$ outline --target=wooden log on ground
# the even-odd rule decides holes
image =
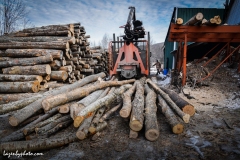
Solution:
[[[96,134],[96,133],[102,131],[106,126],[107,128],[107,123],[108,122],[104,121],[100,123],[99,122],[95,130],[94,131],[90,131],[90,133],[91,135]]]
[[[200,21],[202,21],[203,17],[203,14],[199,12],[200,13],[198,13],[191,18],[185,23],[183,24],[186,25],[193,25]]]
[[[157,107],[156,102],[157,96],[155,92],[149,88],[147,84],[145,84],[145,90],[147,94],[146,96],[145,107],[145,137],[150,141],[155,141],[158,139],[160,132],[159,134],[159,129],[158,125],[156,111],[157,113]]]
[[[15,37],[22,37],[37,36],[63,36],[72,37],[72,35],[71,31],[67,30],[63,30],[65,31],[59,31],[43,32],[33,32],[27,33],[19,32],[14,34]]]
[[[38,93],[8,93],[10,94],[5,93],[4,94],[0,94],[0,104],[4,104],[9,103],[20,100],[34,96],[41,95]]]
[[[69,120],[68,120],[64,122],[62,122],[58,124],[53,128],[47,131],[46,135],[49,137],[51,135],[62,129],[67,127],[70,126],[70,123],[71,125],[73,120],[71,119]]]
[[[3,53],[2,52],[0,56],[9,57],[14,57],[18,58],[27,57],[37,57],[41,56],[52,55],[52,58],[55,59],[62,59],[63,53],[63,51],[61,50],[45,49],[9,49],[5,50]]]
[[[159,95],[158,94],[158,98],[159,106],[161,111],[165,116],[167,120],[171,127],[173,133],[178,134],[182,133],[184,128],[184,127],[178,120],[176,116],[172,110],[163,98]]]
[[[138,132],[136,131],[132,131],[134,130],[130,129],[129,136],[129,138],[136,139],[138,136]]]
[[[13,66],[15,67],[3,68],[2,70],[4,75],[5,74],[11,74],[28,75],[39,75],[43,76],[47,74],[51,74],[51,68],[49,64],[45,64],[47,65],[42,65],[26,66]]]
[[[53,60],[52,56],[48,54],[49,55],[36,57],[30,58],[15,58],[11,60],[7,61],[0,62],[0,68],[6,67],[19,66],[27,66],[41,64],[49,63],[53,61]]]
[[[52,90],[44,93],[44,97],[34,102],[20,110],[16,113],[12,115],[9,119],[9,123],[13,126],[17,126],[18,125],[25,120],[31,116],[39,110],[42,109],[42,102],[46,97],[47,96],[54,96],[60,94],[64,92],[68,93],[69,92],[88,83],[95,81],[100,77],[102,78],[106,76],[104,72],[97,74],[89,76],[85,78],[70,85],[64,86],[60,88],[57,90]]]
[[[40,84],[39,81],[27,81],[23,82],[1,82],[0,85],[0,92],[3,93],[14,93],[29,92],[33,92],[35,93],[39,91]]]
[[[169,95],[169,96],[180,109],[185,113],[191,115],[189,116],[193,116],[195,114],[195,110],[194,106],[190,104],[179,96],[177,93],[171,90],[167,89],[163,87],[160,87],[161,91],[162,90]]]
[[[69,49],[69,43],[67,42],[13,42],[9,43],[0,43],[0,49]]]
[[[146,80],[146,81],[157,93],[161,95],[164,99],[181,118],[185,123],[189,123],[190,115],[183,112],[172,100],[167,94],[163,91],[154,83],[149,79]]]
[[[144,116],[143,114],[144,110],[144,88],[140,81],[137,81],[136,84],[136,91],[132,106],[132,110],[129,124],[130,128],[135,131],[139,131],[141,130],[143,126]]]
[[[68,77],[68,76],[67,72],[63,71],[52,71],[50,75],[52,80],[63,81],[65,81]]]
[[[30,104],[31,103],[32,103],[38,99],[42,97],[42,95],[39,95],[31,97],[21,100],[12,102],[11,103],[3,104],[0,105],[0,115],[3,114],[5,114],[12,111],[18,110]]]
[[[108,118],[116,111],[122,106],[122,103],[119,103],[119,104],[115,106],[105,113],[99,120],[99,122],[103,122],[104,121]]]
[[[20,32],[28,33],[37,32],[47,32],[51,31],[49,32],[56,31],[63,31],[68,30],[72,32],[74,32],[74,25],[76,24],[63,24],[59,25],[49,25],[40,27],[36,27],[24,29]]]
[[[19,82],[26,81],[33,81],[37,80],[37,81],[41,82],[43,81],[43,77],[42,76],[34,75],[14,75],[4,74],[0,74],[0,82],[3,81]]]
[[[74,125],[75,127],[79,127],[79,126],[83,121],[83,120],[87,118],[90,113],[90,116],[92,112],[96,111],[96,110],[104,105],[108,105],[108,104],[112,103],[112,102],[116,97],[124,92],[126,92],[124,91],[132,86],[127,83],[130,83],[126,81],[125,80],[126,84],[125,86],[124,83],[123,83],[121,87],[113,92],[113,93],[106,96],[105,97],[98,100],[88,106],[82,110],[74,120]],[[118,81],[108,81],[111,82],[120,82]],[[123,82],[125,81],[120,81]]]
[[[48,82],[48,88],[50,89],[51,88],[52,89],[60,87],[67,85],[68,84],[58,83],[54,83]]]
[[[119,113],[121,117],[125,118],[129,117],[130,114],[132,109],[132,96],[136,89],[136,80],[134,84],[127,92],[126,90],[125,94],[124,92],[122,96],[123,98],[123,104],[122,108]]]
[[[33,152],[36,151],[46,150],[58,147],[60,147],[75,141],[77,140],[77,138],[75,134],[73,134],[65,135],[67,134],[60,136],[57,138],[39,139],[35,140],[23,141],[9,142],[5,142],[0,144],[0,154],[3,154],[4,150],[6,152],[14,152],[19,151],[17,152],[31,151]]]
[[[92,92],[96,90],[102,89],[111,86],[117,86],[126,84],[131,83],[132,83],[136,80],[134,79],[129,79],[131,80],[119,81],[110,81],[104,82],[104,81],[99,84],[90,86],[86,89],[79,88],[69,92],[60,94],[55,96],[49,97],[43,100],[42,105],[44,109],[45,110],[47,111],[51,109],[52,108],[57,106],[68,102],[71,101],[78,99],[90,94]]]
[[[58,60],[55,60],[51,62],[50,65],[52,70],[57,70],[62,66],[62,62]]]
[[[70,106],[74,103],[76,102],[71,102],[69,103],[68,103],[58,106],[58,109],[59,113],[69,113],[70,111]]]

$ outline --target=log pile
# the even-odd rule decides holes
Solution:
[[[25,29],[21,31],[2,36],[0,36],[0,81],[5,83],[0,86],[0,92],[13,92],[17,93],[22,92],[37,92],[41,90],[45,91],[59,86],[53,84],[66,82],[67,83],[72,83],[85,77],[94,74],[102,72],[108,72],[107,67],[107,53],[100,52],[101,48],[97,47],[90,48],[88,39],[90,36],[86,34],[85,28],[79,23],[72,23],[74,24],[57,25],[53,25],[31,28]],[[22,84],[28,88],[24,90],[21,88]],[[51,86],[47,84],[51,82]]]
[[[10,103],[0,105],[0,114],[9,114],[9,122],[11,126],[19,126],[22,124],[22,128],[1,139],[0,152],[7,151],[21,150],[36,151],[49,149],[67,144],[77,140],[82,140],[91,137],[95,139],[99,136],[101,131],[108,126],[108,121],[111,114],[119,111],[121,117],[129,120],[129,138],[137,138],[139,133],[144,129],[146,139],[150,141],[156,141],[161,133],[159,124],[157,118],[157,111],[158,109],[165,115],[173,133],[178,134],[182,134],[184,127],[183,122],[188,123],[190,117],[189,110],[191,110],[191,116],[195,113],[194,107],[189,104],[171,91],[164,88],[160,88],[149,79],[143,77],[138,80],[132,79],[119,81],[113,77],[108,82],[102,79],[107,75],[101,71],[101,73],[88,76],[78,81],[68,85],[59,87],[57,90],[53,89],[42,94],[37,94],[24,100],[15,99]],[[70,126],[75,127],[75,131],[68,136],[59,136],[61,130]],[[43,144],[47,147],[36,147]],[[178,100],[177,104],[172,101]],[[20,107],[12,107],[17,105]]]

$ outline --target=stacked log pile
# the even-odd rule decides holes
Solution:
[[[101,53],[98,47],[90,49],[88,39],[90,36],[86,34],[85,28],[78,23],[73,24],[59,25],[53,25],[31,28],[25,29],[21,31],[7,35],[0,36],[0,81],[5,83],[0,84],[0,92],[37,92],[40,90],[47,90],[47,88],[54,88],[58,86],[55,82],[63,82],[72,83],[85,77],[86,76],[102,72],[103,71],[107,72],[107,64],[106,53]],[[47,84],[51,81],[50,85]]]

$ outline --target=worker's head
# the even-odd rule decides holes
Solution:
[[[157,59],[156,62],[159,62]]]

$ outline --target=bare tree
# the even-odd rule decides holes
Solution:
[[[108,47],[108,45],[110,41],[109,35],[105,33],[101,41],[102,50],[103,49],[107,49]]]
[[[21,22],[23,26],[26,27],[26,22],[28,23],[30,23],[26,21],[26,17],[28,13],[25,5],[22,0],[2,0],[1,9],[0,7],[1,17],[1,24],[0,24],[3,31],[1,32],[4,33],[9,33],[15,30],[16,30],[16,28],[20,26]],[[25,22],[23,22],[24,20],[25,18]]]

